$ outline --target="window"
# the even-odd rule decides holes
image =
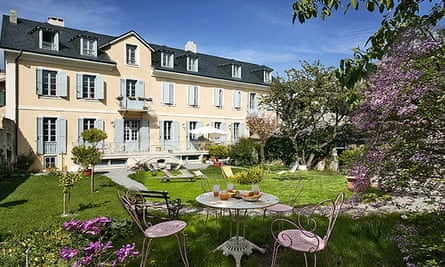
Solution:
[[[172,130],[172,126],[173,122],[171,121],[164,121],[163,126],[163,140],[171,140],[172,138],[173,131]]]
[[[136,97],[136,85],[137,81],[135,80],[126,80],[126,96],[129,97]]]
[[[198,57],[188,56],[187,59],[187,71],[192,71],[197,72],[198,70]]]
[[[174,105],[175,95],[175,85],[174,83],[164,82],[163,85],[163,90],[162,94],[163,104],[172,105]]]
[[[164,67],[173,68],[174,64],[174,54],[175,53],[165,51],[161,52],[161,66]]]
[[[56,118],[44,118],[43,121],[43,141],[46,142],[55,142],[56,140]]]
[[[37,147],[36,152],[39,154],[49,154],[66,153],[66,120],[61,118],[49,117],[37,117]]]
[[[214,91],[214,106],[217,107],[221,108],[223,105],[223,89],[217,88],[215,88]]]
[[[196,129],[197,127],[198,122],[196,121],[189,121],[189,131]],[[194,134],[189,133],[189,139],[192,140],[196,140],[199,138]]]
[[[140,124],[140,120],[125,120],[124,125],[124,141],[127,142],[135,142],[139,141],[139,134]]]
[[[248,110],[253,111],[257,111],[258,109],[259,102],[258,98],[258,94],[253,92],[251,92],[249,93],[248,106]]]
[[[92,56],[97,56],[97,42],[95,39],[87,38],[82,38],[80,39],[81,47],[81,55]]]
[[[221,128],[222,123],[220,122],[214,122],[214,126],[213,124],[214,128],[218,129],[222,129]]]
[[[237,64],[232,64],[232,77],[235,78],[241,78],[241,65]]]
[[[137,59],[137,46],[133,45],[126,44],[126,63],[129,65],[136,65],[138,64]]]
[[[42,96],[54,96],[67,97],[67,76],[66,72],[59,72],[51,70],[36,69],[36,91],[37,95]]]
[[[266,83],[270,83],[272,80],[272,75],[270,71],[264,71],[264,82]]]
[[[240,134],[240,123],[236,122],[232,124],[232,139],[236,140],[240,138],[241,137]]]
[[[91,119],[85,118],[83,119],[82,128],[82,132],[86,130],[88,130],[94,128],[95,124],[95,119]]]
[[[0,89],[0,107],[5,106],[6,104],[5,98],[6,96],[6,91],[2,89]]]
[[[242,108],[241,107],[241,92],[239,91],[233,91],[233,108],[238,109]]]
[[[52,156],[45,156],[44,159],[44,168],[47,169],[52,169],[56,168],[56,157]]]
[[[39,48],[44,49],[50,50],[54,50],[58,51],[59,49],[59,36],[58,32],[53,31],[44,29],[40,29],[39,34]]]
[[[199,100],[198,102],[199,96],[199,86],[189,85],[188,92],[188,105],[193,106],[198,106],[199,104]]]
[[[81,74],[77,74],[76,77],[77,81],[76,88],[76,94],[77,98],[90,99],[104,99],[104,81],[102,76],[96,75]]]

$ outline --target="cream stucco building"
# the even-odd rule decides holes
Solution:
[[[18,154],[33,151],[38,159],[33,169],[44,169],[48,167],[67,168],[73,171],[78,167],[72,163],[70,153],[72,147],[82,142],[80,134],[83,130],[93,127],[103,129],[109,137],[100,145],[103,152],[103,161],[99,166],[129,165],[156,157],[173,157],[191,161],[206,152],[202,138],[189,134],[191,130],[207,124],[226,131],[227,135],[211,141],[226,144],[234,144],[240,137],[249,135],[245,122],[247,116],[261,112],[259,101],[261,96],[268,93],[272,69],[265,66],[199,53],[194,42],[187,42],[184,49],[180,49],[149,43],[133,30],[118,36],[113,36],[65,27],[63,19],[50,17],[46,23],[19,18],[14,10],[8,15],[3,16],[0,46],[4,53],[6,80],[5,106],[0,109],[2,116],[17,123],[16,148]]]

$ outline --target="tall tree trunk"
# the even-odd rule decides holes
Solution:
[[[94,166],[91,166],[91,170],[90,183],[90,193],[93,193],[94,191]]]
[[[63,215],[67,215],[67,193],[64,192],[63,195]]]

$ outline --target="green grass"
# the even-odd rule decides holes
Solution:
[[[54,225],[71,219],[71,217],[62,217],[62,192],[57,180],[50,176],[32,176],[28,177],[15,177],[14,180],[0,181],[0,242],[13,235],[33,233],[37,230],[53,231]],[[366,216],[354,221],[348,215],[339,217],[329,244],[332,266],[404,266],[403,257],[392,238],[394,226],[400,217],[397,213],[384,216]],[[215,218],[211,217],[205,225],[205,216],[197,214],[182,214],[181,218],[189,224],[186,229],[188,254],[191,267],[236,266],[232,257],[224,256],[221,251],[212,251],[229,237],[229,227],[223,227],[216,238]],[[75,185],[72,191],[71,208],[76,219],[89,219],[101,215],[119,219],[130,219],[116,198],[116,192],[123,189],[104,176],[96,175],[96,193],[89,193],[89,178],[85,178]],[[305,185],[300,200],[301,205],[316,203],[320,200],[332,197],[347,187],[343,176],[317,172],[298,172],[294,174],[304,179]],[[266,249],[265,255],[255,250],[252,255],[242,257],[242,266],[269,266],[273,242],[269,227],[274,217],[269,215],[263,223],[262,216],[249,217],[246,223],[246,236],[253,242]],[[133,176],[145,183],[149,189],[167,190],[173,198],[179,197],[189,206],[197,205],[195,198],[201,191],[199,181],[193,182],[172,181],[163,183],[145,173],[138,173]],[[156,240],[149,261],[149,266],[178,266],[178,252],[175,239]],[[279,266],[299,266],[305,263],[302,254],[292,252],[281,248],[279,256]],[[279,194],[278,189],[283,181],[279,180],[277,175],[269,173],[267,178],[259,184],[263,191]],[[125,242],[137,242],[139,250],[141,246],[142,236],[135,227],[126,229],[132,237]],[[216,178],[220,183],[220,169],[211,167],[203,171],[212,179]],[[321,253],[318,258],[319,266],[326,266],[325,254]],[[250,185],[235,185],[235,189],[249,189]],[[128,266],[137,266],[137,262],[133,262]],[[229,224],[227,217],[222,224]],[[30,266],[49,266],[44,264]],[[326,225],[322,222],[321,229]]]

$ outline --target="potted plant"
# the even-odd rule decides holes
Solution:
[[[215,159],[214,164],[214,166],[221,166],[221,162],[218,161],[220,160],[218,159],[227,157],[229,152],[228,147],[224,145],[220,145],[214,144],[215,145],[210,145],[208,148],[208,152],[210,157]]]

